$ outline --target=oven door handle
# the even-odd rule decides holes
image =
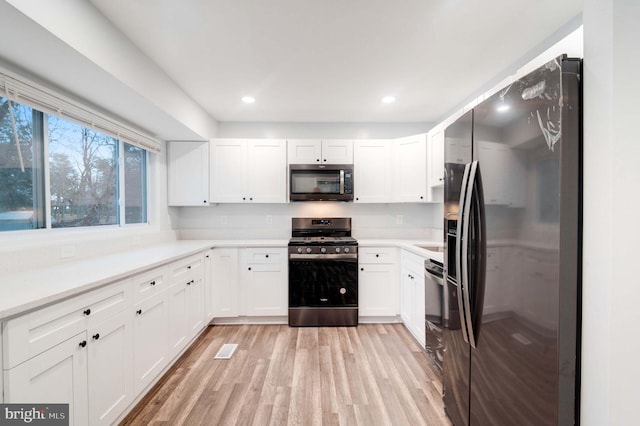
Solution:
[[[357,253],[349,254],[297,254],[293,253],[289,255],[289,259],[292,260],[356,260],[356,262],[358,257]]]

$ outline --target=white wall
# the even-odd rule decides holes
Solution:
[[[637,0],[585,0],[584,13],[585,58],[584,77],[584,201],[582,394],[581,409],[583,426],[638,424],[638,399],[640,395],[640,343],[638,339],[640,288],[637,267],[638,242],[640,238],[636,217],[640,207],[640,168],[637,164],[640,153],[637,125],[640,90],[637,73],[640,68],[640,4]]]

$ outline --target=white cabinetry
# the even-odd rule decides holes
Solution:
[[[428,182],[430,188],[443,186],[444,182],[444,128],[436,128],[428,133],[428,169],[429,173]]]
[[[213,291],[213,286],[212,281],[214,273],[213,266],[213,249],[208,249],[204,254],[204,300],[205,304],[204,311],[205,311],[204,318],[205,322],[208,323],[212,320],[214,316]]]
[[[209,196],[209,142],[172,141],[167,143],[168,147],[167,161],[168,165],[168,205],[173,206],[200,206],[208,204]]]
[[[393,142],[390,140],[356,140],[354,143],[354,193],[355,191],[354,201],[361,203],[383,203],[390,202],[392,198],[393,180]]]
[[[354,160],[353,144],[353,140],[346,140],[336,139],[334,140],[300,139],[287,140],[288,146],[288,164],[353,164]]]
[[[57,402],[70,404],[71,424],[111,424],[125,407],[133,400],[131,328],[131,281],[125,280],[7,321],[3,324],[4,344],[4,354],[5,402]],[[104,380],[106,373],[110,380]]]
[[[425,333],[425,298],[424,275],[424,258],[409,252],[405,250],[401,250],[401,300],[400,307],[402,320],[407,328],[413,335],[423,348],[424,347],[426,338]]]
[[[241,250],[242,278],[246,292],[246,316],[286,316],[288,303],[287,296],[287,248],[248,248]]]
[[[427,198],[427,138],[425,133],[413,136],[397,139],[394,142],[395,157],[394,166],[394,201],[399,202],[425,202],[429,201]]]
[[[213,253],[213,263],[212,267],[215,272],[212,278],[212,285],[213,309],[215,318],[231,318],[239,316],[239,305],[238,252],[238,248],[214,248]]]
[[[162,371],[169,361],[168,344],[169,317],[168,300],[165,292],[158,293],[138,303],[134,307],[134,385],[136,394],[142,392],[156,377]]]
[[[360,317],[392,318],[397,316],[399,309],[399,288],[397,268],[397,249],[392,247],[361,247],[359,249],[359,270],[358,285],[359,299],[358,308]]]
[[[224,203],[243,203],[247,202],[264,203],[285,203],[287,199],[286,194],[286,140],[232,139],[215,139],[211,141],[210,174],[211,202]]]
[[[204,325],[204,254],[198,254],[170,264],[171,284],[168,290],[169,304],[169,355],[171,359],[177,355]]]

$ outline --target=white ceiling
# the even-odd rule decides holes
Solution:
[[[442,118],[520,58],[543,43],[556,31],[581,13],[582,0],[298,0],[90,0],[105,16],[218,121],[337,122],[432,122]],[[379,99],[390,94],[398,99],[391,105],[383,105]],[[246,106],[239,99],[245,95],[255,96],[256,103]]]

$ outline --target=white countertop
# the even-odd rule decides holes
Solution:
[[[150,246],[118,253],[73,261],[67,261],[58,265],[33,269],[4,276],[0,285],[0,320],[26,312],[88,291],[109,283],[132,276],[144,271],[213,247],[286,247],[289,240],[179,240],[173,242]],[[359,246],[387,246],[403,248],[425,257],[429,257],[442,261],[442,253],[428,250],[418,247],[428,245],[442,246],[442,242],[397,240],[387,239],[381,240],[366,239],[358,240]]]

